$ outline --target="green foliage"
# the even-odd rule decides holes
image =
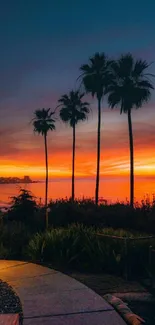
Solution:
[[[5,247],[4,247],[3,243],[0,243],[0,259],[7,259],[9,256],[9,250]]]
[[[148,260],[149,254],[149,246],[151,245],[155,248],[155,239],[148,240],[138,239],[135,238],[146,236],[146,234],[133,232],[122,229],[104,228],[90,227],[78,224],[73,224],[64,228],[53,228],[48,231],[36,233],[33,228],[18,222],[12,221],[13,222],[7,221],[0,225],[0,258],[19,259],[30,259],[34,261],[42,261],[50,264],[54,268],[69,270],[76,270],[84,272],[107,272],[122,275],[123,276],[127,265],[129,274],[131,276],[143,275],[147,268],[149,270],[149,264]]]
[[[0,254],[2,254],[1,258],[5,256],[10,259],[24,259],[25,257],[25,250],[28,243],[32,235],[32,232],[26,226],[21,223],[17,222],[19,223],[13,221],[2,225],[0,227]]]
[[[81,225],[72,225],[66,229],[62,228],[56,229],[52,229],[42,234],[36,234],[30,241],[28,247],[28,254],[32,260],[41,260],[52,265],[53,268],[66,269],[91,272],[108,272],[123,275],[125,271],[125,267],[128,262],[128,267],[131,275],[142,274],[145,269],[145,264],[148,264],[148,249],[151,241],[135,240],[127,243],[127,257],[126,252],[125,240],[117,238],[98,236],[99,229],[98,231],[93,228],[87,228]],[[111,234],[114,236],[123,234],[124,238],[126,238],[122,230],[116,232],[111,230]],[[101,233],[107,235],[108,231],[107,229],[102,229]],[[127,235],[130,235],[130,238],[133,238],[133,234],[128,232]]]

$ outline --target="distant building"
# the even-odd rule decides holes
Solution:
[[[24,176],[23,181],[25,183],[31,183],[32,181],[29,176]]]
[[[37,181],[32,181],[29,176],[24,176],[23,178],[13,177],[0,177],[0,184],[12,184],[27,183],[33,183]]]

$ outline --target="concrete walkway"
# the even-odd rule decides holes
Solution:
[[[112,307],[101,297],[84,285],[74,279],[54,270],[31,263],[14,261],[0,261],[0,279],[9,283],[17,293],[21,300],[24,316],[24,325],[65,325],[114,325],[125,325],[125,323]]]

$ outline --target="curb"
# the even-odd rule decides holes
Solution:
[[[151,293],[141,292],[137,293],[133,292],[133,293],[131,292],[129,293],[113,293],[117,298],[122,299],[128,306],[128,301],[133,301],[144,302],[148,302],[155,303],[155,298]]]
[[[0,324],[6,324],[19,325],[19,315],[17,314],[1,314],[0,317]]]
[[[119,313],[126,322],[127,323],[131,325],[140,325],[146,322],[140,317],[132,312],[124,302],[120,299],[112,295],[108,294],[107,294],[102,297],[107,301],[107,302],[113,306],[115,310],[119,312]]]

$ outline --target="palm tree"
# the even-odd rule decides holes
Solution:
[[[127,113],[128,119],[129,140],[130,148],[130,204],[132,208],[134,204],[134,148],[133,137],[132,124],[131,113],[133,108],[138,109],[146,102],[150,99],[151,94],[151,90],[154,88],[150,79],[148,78],[152,75],[147,72],[149,65],[146,61],[141,60],[137,60],[129,53],[121,56],[119,60],[113,62],[111,66],[113,78],[113,80],[107,90],[108,94],[108,100],[109,104],[112,109],[119,105],[120,107],[120,113]]]
[[[34,132],[35,132],[42,135],[44,137],[45,153],[46,174],[45,195],[45,199],[46,217],[46,229],[48,226],[48,208],[47,210],[48,204],[47,206],[48,198],[48,158],[47,139],[47,135],[49,131],[51,131],[55,130],[55,120],[52,118],[53,112],[50,112],[50,108],[47,109],[43,108],[44,109],[39,109],[34,112],[35,117],[33,118],[33,122]]]
[[[105,93],[105,91],[110,80],[109,65],[110,67],[111,61],[107,59],[106,55],[103,53],[96,53],[94,56],[89,59],[89,63],[85,64],[80,67],[80,71],[82,72],[82,78],[85,89],[87,93],[91,93],[92,97],[96,96],[98,103],[98,117],[97,138],[97,161],[96,180],[95,199],[95,203],[98,204],[99,194],[99,189],[100,167],[100,144],[101,122],[101,100],[102,100]]]
[[[61,107],[60,112],[60,117],[65,123],[69,123],[73,130],[73,134],[72,159],[72,199],[74,202],[75,192],[74,180],[75,176],[75,160],[76,130],[76,125],[81,121],[87,120],[87,116],[90,110],[89,109],[89,103],[85,102],[82,101],[82,100],[84,96],[83,92],[82,94],[78,91],[71,91],[68,95],[66,94],[62,96],[59,100],[60,105],[59,106]]]

